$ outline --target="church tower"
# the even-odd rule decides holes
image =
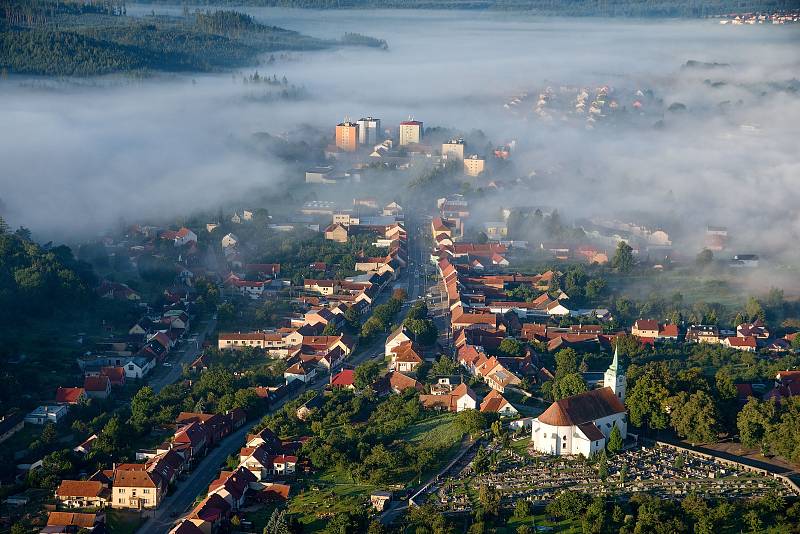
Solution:
[[[619,364],[618,350],[616,347],[615,350],[613,360],[609,368],[605,371],[604,378],[604,387],[610,387],[623,403],[625,399],[626,387],[626,379],[623,368]]]

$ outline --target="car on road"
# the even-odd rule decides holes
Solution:
[[[168,362],[164,362],[163,365],[165,367],[172,367],[172,363]]]

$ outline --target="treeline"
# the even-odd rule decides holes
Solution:
[[[340,40],[342,44],[352,45],[372,47],[377,48],[388,49],[388,43],[384,40],[357,33],[347,32]]]
[[[61,246],[45,249],[29,240],[26,236],[8,233],[0,218],[0,320],[6,326],[18,323],[31,316],[41,317],[50,316],[55,312],[88,303],[94,296],[92,289],[96,284],[96,278],[89,265],[76,260],[67,246]]]
[[[233,11],[198,13],[189,22],[179,19],[127,19],[121,24],[119,17],[95,16],[90,24],[83,25],[81,16],[73,20],[59,19],[59,25],[30,25],[31,17],[10,17],[6,12],[0,24],[0,68],[12,73],[29,74],[83,76],[144,70],[173,71],[212,71],[254,63],[260,53],[281,50],[316,50],[331,46],[333,42],[313,38],[285,29],[259,24],[247,15]]]
[[[465,0],[242,0],[239,4],[264,7],[278,7],[328,9],[387,8],[400,9],[439,9],[527,11],[541,15],[568,16],[654,17],[704,17],[736,12],[765,11],[795,8],[797,3],[790,0],[707,0],[688,2],[677,0]],[[230,5],[230,0],[205,0],[203,5]],[[143,3],[172,3],[171,0],[143,0]]]

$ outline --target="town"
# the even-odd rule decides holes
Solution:
[[[675,232],[658,220],[630,219],[614,213],[574,219],[534,191],[536,173],[514,161],[521,139],[489,139],[482,133],[427,126],[414,116],[390,126],[370,116],[330,126],[283,192],[172,221],[128,220],[75,250],[34,244],[27,229],[2,226],[0,280],[15,280],[8,299],[47,294],[54,308],[77,309],[65,323],[43,321],[51,311],[31,305],[42,321],[20,331],[6,352],[2,399],[2,528],[14,533],[115,532],[161,533],[284,532],[539,532],[576,529],[585,532],[795,532],[800,521],[800,305],[779,287],[752,291],[742,279],[770,268],[771,256],[716,222]],[[594,129],[625,108],[640,113],[655,101],[650,90],[617,91],[604,84],[596,88],[563,87],[513,98],[504,109],[535,106],[528,114],[549,117],[558,101]],[[290,152],[293,133],[269,139]]]

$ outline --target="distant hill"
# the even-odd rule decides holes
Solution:
[[[317,50],[335,46],[350,46],[387,47],[386,41],[356,34],[345,34],[340,41],[322,40],[279,27],[261,24],[248,15],[234,11],[185,11],[182,17],[159,16],[127,17],[124,3],[110,0],[78,2],[46,0],[9,0],[0,10],[0,71],[22,74],[73,76],[88,76],[124,72],[149,71],[214,71],[254,64],[261,53],[280,51]]]
[[[797,0],[601,0],[396,0],[200,0],[199,4],[205,5],[228,6],[232,5],[328,9],[387,8],[400,9],[438,9],[530,11],[541,15],[586,16],[672,17],[701,17],[736,12],[797,8]],[[140,0],[140,3],[154,3],[173,4],[175,0]]]

